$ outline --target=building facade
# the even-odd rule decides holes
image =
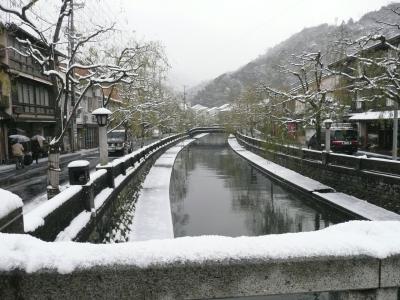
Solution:
[[[0,65],[0,89],[1,93],[0,116],[0,162],[5,163],[11,160],[9,135],[16,134],[20,134],[30,137],[38,134],[44,137],[49,141],[54,134],[55,126],[56,125],[54,96],[52,93],[52,84],[49,78],[41,74],[41,67],[29,57],[24,56],[12,49],[5,49],[11,47],[17,50],[23,50],[17,38],[24,39],[28,39],[33,43],[37,41],[30,35],[16,26],[0,24]]]

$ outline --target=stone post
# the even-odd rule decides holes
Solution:
[[[100,165],[102,165],[103,166],[108,164],[108,153],[107,134],[107,127],[105,126],[100,126],[99,129],[99,138],[100,158]]]
[[[397,160],[398,142],[398,106],[397,101],[394,106],[394,110],[393,127],[393,133],[392,158],[393,160]]]
[[[59,184],[60,164],[60,152],[57,145],[54,147],[50,147],[48,161],[48,175],[47,194],[47,198],[50,199],[56,195],[60,193]]]

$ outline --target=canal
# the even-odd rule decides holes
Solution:
[[[229,146],[226,141],[226,136],[222,134],[211,134],[187,146],[178,154],[173,168],[170,185],[170,193],[171,207],[175,237],[207,235],[242,236],[255,236],[269,234],[318,230],[334,224],[349,220],[349,217],[326,206],[313,202],[301,195],[294,194],[274,182],[254,168],[246,161],[237,155]],[[236,298],[230,300],[326,300],[335,298],[335,293],[313,293],[309,294],[267,296]]]
[[[222,134],[210,134],[182,150],[175,161],[170,184],[170,195],[175,237],[204,235],[247,236],[318,230],[350,219],[348,217],[328,207],[323,206],[302,197],[302,195],[294,194],[274,182],[254,168],[250,164],[235,153],[226,142],[226,136]]]

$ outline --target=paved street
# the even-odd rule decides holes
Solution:
[[[0,170],[0,187],[10,191],[20,196],[23,200],[25,202],[46,191],[47,181],[47,158],[45,158],[40,160],[39,164],[34,163],[20,170],[15,170],[15,165],[2,167]],[[60,160],[61,173],[60,174],[60,184],[68,182],[68,170],[67,166],[69,162],[80,159],[84,159],[90,161],[90,168],[94,169],[98,161],[99,154],[97,149],[85,150],[75,153],[63,155]]]
[[[14,165],[10,165],[0,166],[0,188],[2,188],[12,192],[20,196],[23,200],[25,204],[29,202],[36,197],[45,193],[47,184],[47,158],[39,159],[39,164],[33,163],[29,166],[25,166],[25,168],[20,170],[16,170]],[[68,170],[67,166],[70,161],[83,159],[90,161],[90,170],[94,170],[99,161],[99,154],[98,149],[90,149],[88,150],[84,150],[74,153],[69,153],[61,156],[60,163],[61,172],[60,175],[60,185],[68,183]],[[155,141],[157,138],[150,138],[145,140],[144,144],[146,145]],[[134,149],[138,149],[140,145],[139,141],[135,145]],[[117,157],[109,157],[110,161],[111,161]]]

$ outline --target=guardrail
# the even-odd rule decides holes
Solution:
[[[238,132],[236,136],[239,142],[252,151],[272,161],[292,170],[330,186],[339,191],[349,194],[396,213],[400,214],[400,203],[399,199],[400,189],[400,161],[395,161],[377,158],[358,157],[344,154],[312,150],[289,145],[284,145],[274,142],[266,141],[246,136]]]
[[[12,219],[19,223],[18,224],[7,221],[7,226],[2,227],[3,232],[12,231],[10,232],[28,233],[41,239],[48,241],[53,241],[57,238],[58,234],[71,224],[74,219],[83,212],[94,215],[91,218],[95,216],[98,212],[102,213],[103,208],[96,207],[95,198],[106,188],[113,189],[112,193],[107,194],[107,199],[103,202],[108,202],[120,192],[125,184],[135,174],[127,174],[127,170],[131,168],[140,166],[140,163],[152,155],[159,150],[186,137],[205,132],[223,132],[223,127],[200,127],[191,129],[184,133],[173,135],[153,143],[123,157],[116,159],[105,166],[98,166],[97,171],[91,174],[91,179],[87,184],[81,185],[73,185],[29,212],[22,217],[22,211],[13,212]],[[80,239],[85,235],[87,236],[87,232],[81,233],[77,233]],[[85,216],[88,220],[89,215]],[[127,178],[120,178],[122,176]]]
[[[94,200],[105,188],[109,188],[113,191],[106,195],[103,202],[107,202],[111,198],[115,197],[130,178],[127,174],[127,170],[134,167],[138,167],[144,160],[166,147],[188,136],[182,133],[171,136],[155,142],[121,158],[115,160],[104,166],[98,166],[96,171],[91,174],[89,183],[82,185],[73,185],[68,188],[49,200],[43,203],[31,211],[24,215],[24,218],[18,218],[19,222],[23,221],[24,232],[32,235],[46,241],[54,241],[59,233],[69,226],[74,219],[83,212],[86,212],[94,218],[97,210],[99,210]],[[120,179],[116,184],[116,178]]]
[[[356,157],[355,156],[337,153],[327,153],[324,151],[311,150],[294,146],[280,144],[250,137],[237,132],[236,137],[250,146],[257,149],[257,150],[268,151],[272,153],[279,153],[292,156],[304,160],[311,160],[326,165],[333,165],[338,167],[349,168],[356,170],[363,171],[372,172],[383,176],[387,175],[392,176],[400,176],[400,161],[393,161],[385,159],[375,158]]]
[[[249,238],[243,237],[235,239],[220,237],[188,237],[184,240],[179,239],[106,245],[43,243],[36,241],[20,238],[15,249],[6,248],[2,258],[10,260],[10,265],[0,272],[0,299],[40,299],[44,298],[61,299],[209,299],[313,293],[315,297],[321,292],[330,292],[333,299],[350,300],[358,299],[383,300],[397,300],[400,281],[400,256],[395,254],[389,256],[382,245],[375,247],[371,245],[371,254],[361,254],[369,250],[356,244],[362,240],[356,237],[354,242],[347,239],[340,248],[338,237],[346,237],[347,232],[330,236],[327,231],[327,239],[314,237],[315,233],[308,237],[303,234],[277,235],[270,239],[266,236]],[[378,242],[380,236],[371,227],[372,242]],[[391,248],[394,253],[398,253],[398,242]],[[306,253],[301,247],[311,251],[312,255]],[[332,243],[328,242],[329,238],[337,238]],[[291,246],[301,252],[290,251]],[[368,235],[360,232],[364,239]],[[34,262],[25,262],[32,258]],[[30,242],[33,246],[28,250]],[[317,253],[328,253],[332,253],[323,255]],[[269,241],[267,246],[265,240]]]

